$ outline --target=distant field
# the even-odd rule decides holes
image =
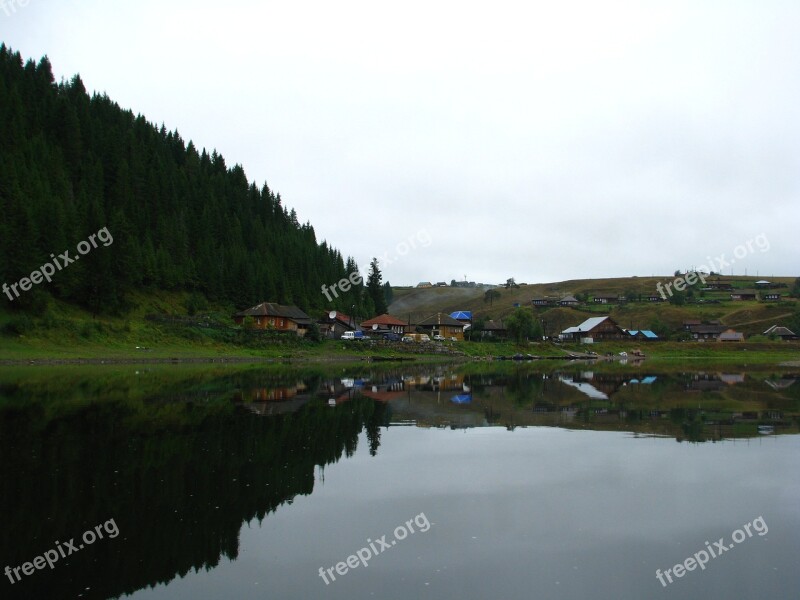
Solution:
[[[554,334],[591,316],[610,314],[622,327],[632,329],[650,328],[653,322],[658,320],[672,328],[679,328],[686,319],[717,320],[748,335],[759,334],[773,324],[786,325],[797,311],[797,302],[792,299],[774,303],[731,301],[726,292],[708,292],[702,297],[706,300],[719,300],[720,304],[691,304],[676,306],[666,303],[635,302],[624,305],[588,305],[577,308],[552,307],[537,310],[537,315],[547,323],[547,333]],[[390,313],[402,319],[421,319],[437,312],[450,313],[457,310],[470,310],[474,316],[496,319],[504,317],[514,311],[514,303],[529,307],[532,298],[540,296],[560,297],[582,293],[609,295],[623,295],[629,291],[644,295],[654,293],[658,282],[664,283],[674,280],[673,276],[578,280],[528,285],[512,289],[494,288],[501,296],[490,305],[484,301],[485,288],[394,288],[394,300],[389,309]],[[730,279],[736,288],[753,287],[757,277],[735,277]],[[795,277],[769,277],[770,282],[792,285]],[[790,288],[781,288],[781,293],[786,295]]]

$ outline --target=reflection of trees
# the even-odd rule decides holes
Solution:
[[[514,400],[517,406],[524,406],[533,402],[542,392],[542,378],[541,374],[521,370],[515,372],[508,377],[506,384],[506,388],[508,393]]]
[[[164,410],[162,423],[131,419],[132,408],[124,402],[97,402],[45,422],[41,403],[0,413],[0,476],[4,484],[0,493],[0,510],[6,517],[0,550],[7,565],[20,565],[64,540],[80,536],[85,530],[114,517],[121,533],[116,539],[103,540],[63,561],[56,569],[39,571],[3,591],[32,598],[65,597],[112,597],[168,581],[191,570],[215,567],[221,558],[237,558],[241,523],[265,516],[298,495],[313,492],[315,466],[334,462],[355,451],[360,432],[366,428],[372,455],[380,443],[379,427],[386,422],[386,407],[367,399],[356,399],[338,407],[306,406],[295,413],[262,419],[226,403],[175,403]]]

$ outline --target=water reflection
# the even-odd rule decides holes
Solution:
[[[327,466],[355,454],[361,437],[374,457],[393,425],[455,429],[497,426],[510,430],[533,426],[616,431],[696,442],[798,433],[800,386],[794,373],[589,371],[577,368],[543,371],[531,365],[406,367],[290,370],[176,371],[162,370],[101,373],[69,370],[47,376],[18,371],[0,380],[0,509],[7,517],[0,544],[4,565],[18,566],[96,524],[114,518],[121,535],[112,542],[98,544],[3,589],[3,597],[116,597],[220,565],[220,561],[239,557],[242,524],[263,518],[300,496],[312,494]]]

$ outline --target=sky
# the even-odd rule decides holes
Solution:
[[[58,80],[79,73],[86,87],[210,150],[221,152],[229,166],[239,163],[259,186],[265,182],[323,239],[356,259],[364,272],[372,256],[380,259],[384,281],[403,286],[421,281],[544,282],[581,278],[662,275],[702,265],[732,275],[799,276],[800,176],[800,3],[794,1],[506,1],[306,2],[176,0],[168,2],[0,0],[0,40],[29,59],[48,55]]]

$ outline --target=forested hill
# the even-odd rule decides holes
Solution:
[[[320,293],[321,285],[339,280],[358,267],[324,242],[318,243],[310,223],[299,224],[295,212],[282,205],[280,194],[249,182],[241,165],[229,168],[220,154],[197,149],[178,134],[150,124],[145,117],[123,109],[105,95],[88,95],[79,76],[56,84],[48,59],[23,61],[19,53],[1,45],[0,60],[0,282],[15,283],[64,250],[75,254],[76,245],[106,226],[114,241],[109,247],[100,246],[56,274],[50,283],[42,282],[12,301],[2,295],[6,308],[33,307],[49,294],[102,313],[124,309],[126,292],[133,289],[192,290],[218,303],[247,307],[263,300],[297,304],[306,311],[324,307],[345,308],[360,303],[361,285],[331,304]]]

